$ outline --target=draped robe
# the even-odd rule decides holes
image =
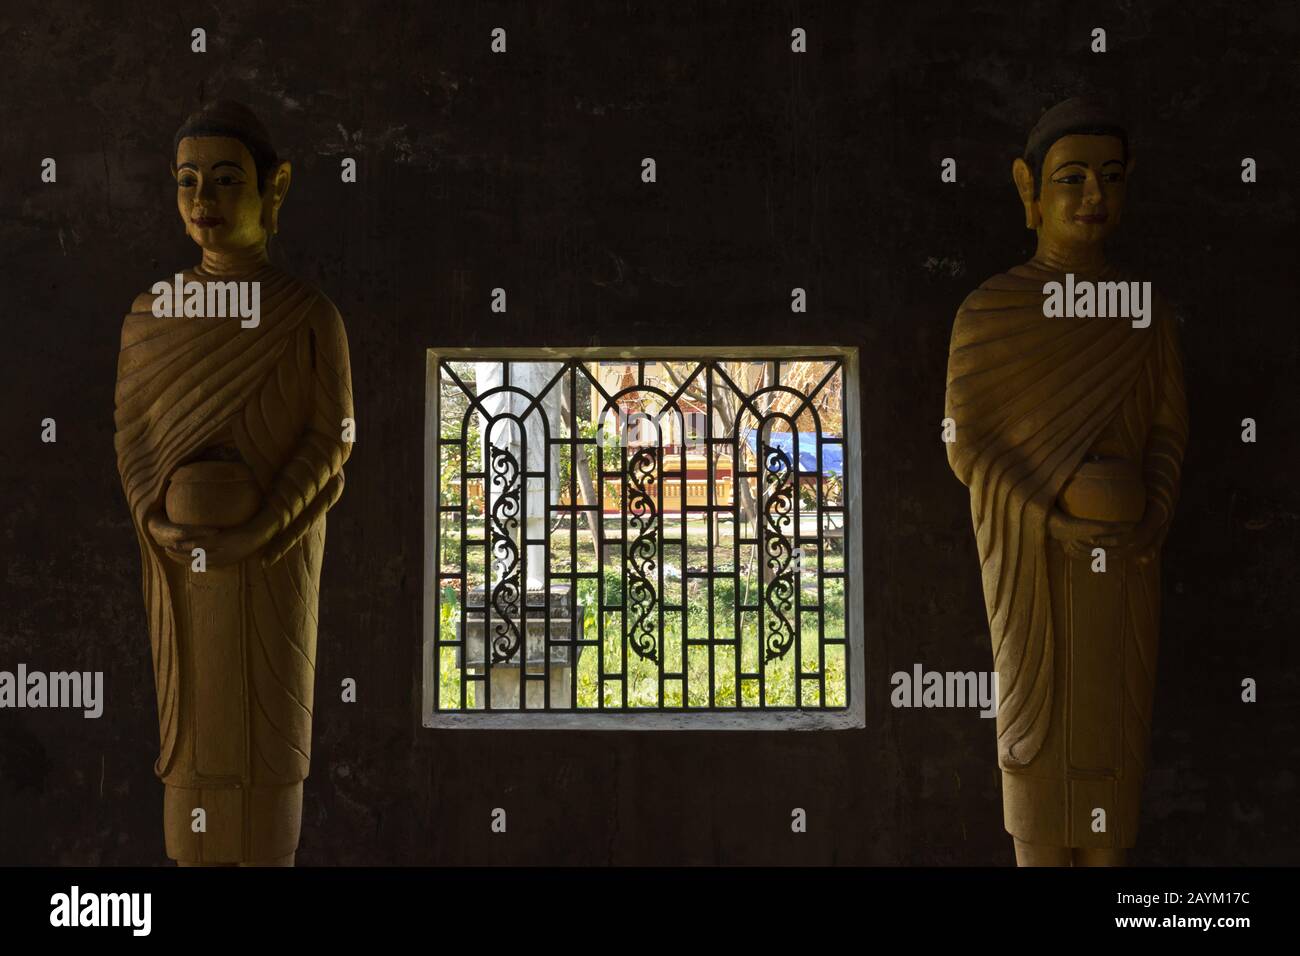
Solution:
[[[347,345],[341,318],[325,295],[268,265],[241,280],[261,282],[261,317],[257,327],[243,328],[238,318],[154,317],[143,295],[123,323],[116,386],[115,438],[118,466],[140,548],[160,726],[160,751],[154,771],[165,785],[164,815],[167,852],[173,859],[201,862],[243,862],[285,858],[297,849],[303,781],[309,770],[319,582],[327,510],[339,497],[351,444],[342,440],[343,420],[353,415]],[[168,481],[177,468],[224,441],[232,444],[255,478],[265,504],[280,517],[280,530],[266,547],[235,565],[197,570],[171,559],[146,527],[151,512],[163,512]],[[206,832],[195,833],[193,812],[198,807],[206,814]],[[188,273],[186,279],[213,278]]]
[[[1181,363],[1172,313],[1157,297],[1148,328],[1134,328],[1126,318],[1045,318],[1043,284],[1066,278],[1030,262],[987,281],[967,298],[957,313],[950,348],[945,413],[956,425],[956,440],[947,446],[950,465],[968,489],[1000,695],[997,730],[1006,830],[1027,843],[1060,846],[1123,847],[1133,843],[1148,742],[1159,617],[1159,560],[1111,559],[1104,573],[1093,573],[1090,559],[1074,558],[1048,536],[1047,521],[1062,488],[1090,452],[1124,456],[1141,469],[1148,513],[1161,524],[1161,541],[1177,497],[1187,426]],[[1112,282],[1125,278],[1109,269],[1080,279]],[[1096,831],[1096,808],[1107,810],[1106,830]]]

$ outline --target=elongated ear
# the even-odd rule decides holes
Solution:
[[[1037,201],[1034,197],[1034,180],[1032,171],[1024,159],[1019,157],[1014,160],[1012,168],[1012,176],[1025,211],[1025,220],[1026,228],[1036,230],[1041,224],[1041,214]]]
[[[270,186],[264,199],[264,225],[270,234],[278,233],[278,216],[280,208],[288,192],[291,181],[291,165],[288,161],[280,162],[272,176]]]
[[[1134,169],[1135,163],[1134,157],[1130,154],[1127,159],[1125,164],[1124,181],[1123,185],[1127,190],[1128,182]],[[1123,218],[1123,209],[1124,203],[1119,203],[1112,212],[1112,226],[1118,226]]]
[[[180,206],[180,202],[178,198],[177,202],[179,213],[183,226],[182,231],[184,235],[189,235],[189,222],[185,211]],[[174,160],[172,160],[169,165],[170,170],[174,183],[178,182],[178,170]]]

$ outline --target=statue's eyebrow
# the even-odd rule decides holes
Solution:
[[[191,162],[186,162],[179,165],[178,170],[189,169],[198,171],[196,170],[198,169],[197,165]]]
[[[1124,164],[1121,160],[1115,159],[1111,159],[1102,164],[1103,168],[1108,165],[1113,163],[1123,166]]]
[[[1052,175],[1064,168],[1068,166],[1075,165],[1081,166],[1088,169],[1088,163],[1078,160],[1073,160],[1063,163],[1054,170],[1053,170]]]
[[[214,169],[226,166],[231,166],[237,169],[241,172],[243,172],[242,166],[238,162],[222,160],[224,161],[219,161],[213,164],[212,168]]]

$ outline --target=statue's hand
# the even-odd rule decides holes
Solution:
[[[189,535],[179,542],[179,548],[187,554],[195,547],[204,549],[206,562],[209,566],[220,567],[239,563],[257,552],[270,542],[279,529],[279,522],[271,511],[264,509],[244,524],[233,528],[217,530],[213,529],[201,529],[203,533]]]
[[[147,530],[155,542],[162,548],[168,556],[179,563],[189,563],[192,559],[191,549],[182,547],[182,543],[191,538],[211,534],[215,529],[203,526],[181,525],[169,521],[160,509],[149,513],[146,522]]]
[[[1109,522],[1078,518],[1068,515],[1058,507],[1054,507],[1048,518],[1048,533],[1051,538],[1060,542],[1067,554],[1076,558],[1089,559],[1094,548],[1108,546],[1103,542],[1130,533],[1135,526],[1129,522]]]
[[[1150,562],[1155,556],[1163,535],[1164,525],[1163,516],[1149,505],[1142,521],[1125,532],[1100,536],[1096,539],[1096,545],[1105,549],[1108,558],[1131,558],[1144,565]]]

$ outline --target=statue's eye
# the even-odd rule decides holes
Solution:
[[[1103,178],[1105,182],[1119,182],[1123,181],[1123,174],[1118,172],[1106,173]]]
[[[242,184],[240,183],[242,182],[235,177],[227,175],[218,177],[215,181],[219,185],[225,186]]]
[[[1053,183],[1071,185],[1080,185],[1084,183],[1086,178],[1083,174],[1071,174],[1053,180]]]
[[[178,180],[178,188],[193,188],[196,184],[196,180],[192,177],[183,177]]]

